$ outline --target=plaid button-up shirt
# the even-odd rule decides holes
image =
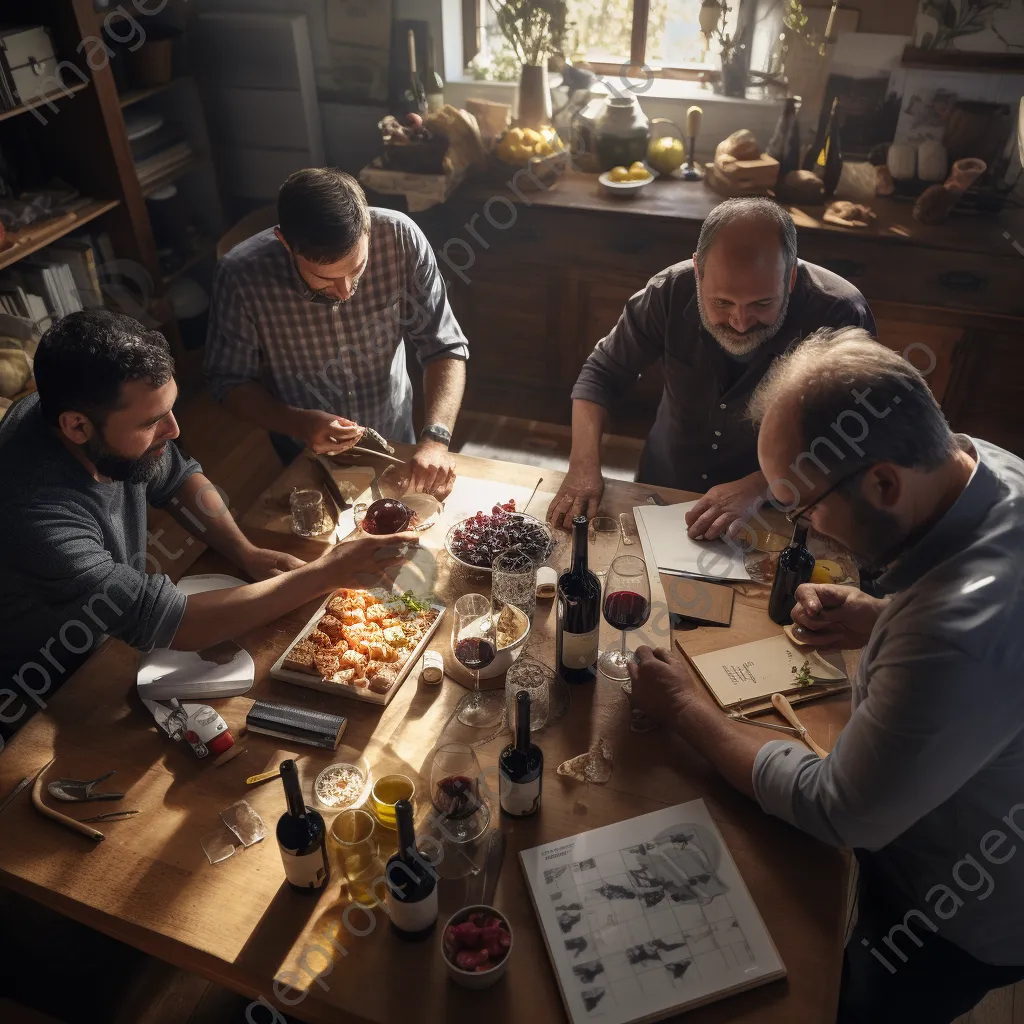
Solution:
[[[404,341],[413,345],[421,366],[437,358],[468,359],[468,344],[450,308],[433,252],[421,230],[406,215],[372,207],[368,266],[354,294],[344,303],[314,296],[297,271],[290,255],[269,229],[238,245],[219,262],[214,283],[204,368],[214,397],[220,402],[234,386],[257,381],[279,400],[293,407],[328,411],[374,429],[390,439],[413,442],[412,387],[406,365]]]

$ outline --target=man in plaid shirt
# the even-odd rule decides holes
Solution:
[[[454,460],[447,450],[464,391],[469,346],[450,308],[434,255],[422,231],[406,215],[368,206],[360,186],[352,177],[334,169],[307,169],[292,174],[279,191],[278,225],[238,245],[220,261],[215,278],[205,368],[214,397],[239,418],[269,430],[276,450],[286,464],[305,446],[319,453],[338,453],[356,444],[368,426],[392,440],[416,442],[412,419],[412,385],[406,366],[405,342],[413,345],[424,375],[426,421],[410,464],[414,489],[446,497],[454,482]]]

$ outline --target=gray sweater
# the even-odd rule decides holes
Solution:
[[[769,741],[758,754],[752,776],[761,807],[832,845],[866,850],[874,872],[891,887],[891,901],[909,912],[893,921],[883,953],[895,967],[916,953],[918,936],[936,932],[984,962],[1001,966],[1024,966],[1024,517],[1024,461],[994,445],[960,436],[957,440],[980,459],[970,482],[951,508],[914,547],[905,553],[877,582],[892,596],[863,651],[853,688],[853,716],[825,761],[791,741]]]
[[[0,735],[10,735],[36,708],[43,707],[54,690],[106,634],[142,650],[168,646],[184,613],[186,598],[151,560],[147,565],[147,503],[159,507],[169,501],[188,476],[201,470],[197,462],[183,456],[174,444],[168,445],[160,470],[147,484],[97,483],[43,423],[36,394],[14,404],[0,424]]]

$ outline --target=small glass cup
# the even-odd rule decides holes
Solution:
[[[531,622],[536,608],[537,566],[533,559],[514,546],[497,555],[492,564],[492,606],[494,615],[498,615],[506,604],[512,604],[524,611]]]
[[[384,866],[379,854],[375,833],[375,821],[367,811],[359,809],[347,809],[338,814],[331,825],[329,836],[337,867],[347,882],[349,893],[353,902],[367,907],[380,903],[373,884],[384,879]]]
[[[399,800],[414,801],[415,787],[413,780],[401,774],[382,775],[374,784],[370,793],[375,813],[380,824],[391,831],[396,828],[395,806]]]
[[[527,691],[531,699],[531,711],[530,716],[531,732],[536,732],[544,727],[549,717],[550,699],[550,687],[555,680],[554,672],[545,665],[528,655],[523,654],[507,671],[505,692],[509,726],[510,730],[514,732],[516,717],[516,694],[521,690]]]
[[[325,517],[323,495],[318,489],[297,489],[290,494],[291,526],[293,533],[301,537],[315,537],[324,532],[325,525],[323,521]]]
[[[608,517],[595,517],[588,523],[588,567],[599,579],[603,585],[609,567],[619,548],[621,534],[618,520]]]

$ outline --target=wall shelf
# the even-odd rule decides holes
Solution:
[[[119,206],[120,200],[99,200],[91,203],[82,210],[31,225],[18,235],[13,246],[0,251],[0,270],[10,267],[26,256],[33,254]]]
[[[89,87],[90,82],[79,82],[74,85],[65,87],[65,91],[50,94],[45,97],[26,105],[22,105],[0,113],[0,122],[45,106],[78,93]]]

